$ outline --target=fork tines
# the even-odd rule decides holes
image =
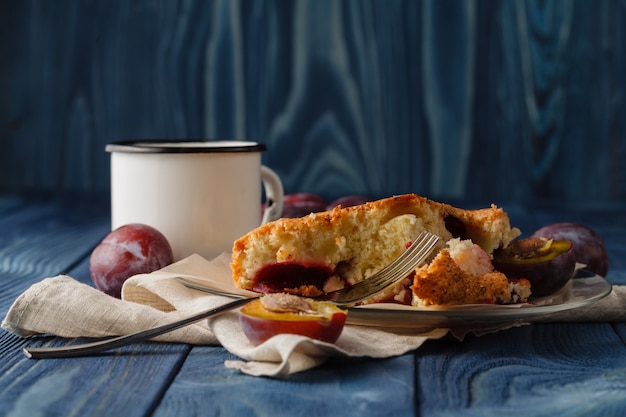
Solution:
[[[373,296],[395,282],[405,277],[413,270],[423,262],[436,245],[440,238],[434,234],[424,231],[418,235],[409,248],[389,264],[373,275],[358,283],[349,288],[348,291],[337,296],[333,301],[343,304],[353,304],[364,300]]]
[[[382,289],[386,287],[392,282],[407,275],[419,265],[416,264],[421,263],[420,258],[427,256],[439,239],[439,237],[423,230],[412,243],[411,246],[396,259],[382,269],[377,274],[379,278],[375,281],[370,283],[371,287],[379,287]]]

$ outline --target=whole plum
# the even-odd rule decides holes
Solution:
[[[341,197],[333,201],[327,206],[327,210],[331,210],[339,205],[343,208],[359,205],[363,204],[367,202],[372,201],[372,199],[365,196],[357,195],[350,195],[348,196]]]
[[[327,202],[321,197],[312,193],[301,192],[299,193],[294,193],[285,195],[283,203],[283,208],[282,217],[289,218],[293,218],[305,216],[313,212],[320,212],[326,210]]]
[[[98,289],[114,297],[120,298],[122,285],[131,276],[142,273],[149,273],[167,266],[173,262],[173,254],[171,246],[164,235],[153,227],[143,224],[134,223],[121,226],[107,235],[91,254],[89,266],[91,278]]]
[[[547,225],[537,230],[533,235],[535,237],[544,237],[548,238],[568,240],[572,243],[573,247],[574,256],[577,262],[586,264],[586,269],[599,275],[604,276],[608,273],[608,255],[603,240],[598,233],[586,225],[570,222],[563,222]]]

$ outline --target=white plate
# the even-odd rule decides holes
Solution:
[[[491,326],[499,324],[512,324],[525,321],[552,313],[564,311],[581,307],[597,301],[608,295],[612,289],[612,285],[604,278],[584,270],[578,270],[575,275],[563,289],[550,296],[534,299],[530,299],[528,303],[509,305],[467,305],[435,308],[417,307],[384,303],[350,308],[346,324],[384,328],[399,331],[424,330],[443,327],[449,328],[462,327]]]

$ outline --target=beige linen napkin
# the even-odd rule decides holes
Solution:
[[[31,287],[14,302],[2,324],[3,328],[21,336],[52,334],[65,337],[96,337],[125,334],[166,323],[227,302],[229,298],[207,294],[187,288],[172,278],[179,276],[200,280],[227,291],[242,291],[234,289],[229,265],[230,255],[223,254],[210,262],[195,254],[154,273],[134,276],[125,283],[121,300],[106,295],[90,286],[63,275],[45,279]],[[252,346],[240,329],[237,312],[232,311],[161,336],[155,340],[203,345],[220,345],[241,359],[225,362],[226,366],[251,375],[280,377],[321,365],[332,356],[382,358],[400,355],[418,348],[428,339],[438,339],[450,334],[460,340],[468,333],[483,334],[524,323],[510,324],[504,327],[469,329],[427,329],[423,333],[397,334],[369,327],[347,325],[337,343],[330,344],[295,335],[280,335],[257,347]],[[615,287],[611,295],[591,306],[555,315],[558,321],[626,321],[626,291],[621,287]]]

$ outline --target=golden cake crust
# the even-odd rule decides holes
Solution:
[[[464,271],[451,257],[447,250],[442,250],[432,263],[417,269],[411,288],[418,301],[413,301],[414,305],[432,306],[437,305],[482,304],[493,304],[501,300],[507,300],[510,296],[508,277],[501,273],[496,271],[480,275],[473,275]]]

